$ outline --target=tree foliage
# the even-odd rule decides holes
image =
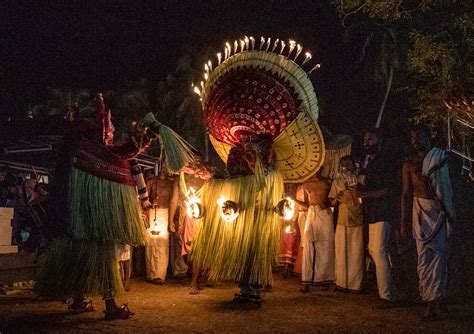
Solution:
[[[178,59],[176,69],[170,72],[163,80],[155,82],[145,79],[129,82],[117,89],[102,91],[107,105],[112,110],[112,118],[116,129],[115,139],[119,142],[126,138],[132,122],[140,120],[149,112],[155,113],[158,120],[170,127],[192,144],[195,148],[202,152],[204,151],[204,136],[206,131],[202,115],[199,99],[192,91],[191,82],[200,72],[195,60],[189,55],[185,55]],[[79,117],[90,116],[94,109],[93,100],[96,92],[89,89],[73,89],[66,87],[48,89],[48,95],[45,103],[29,107],[33,112],[33,118],[40,119],[49,116],[56,118],[65,118],[68,109],[75,107],[79,109]]]
[[[415,123],[423,123],[431,125],[435,129],[439,131],[447,114],[447,110],[444,102],[462,94],[472,96],[472,90],[474,77],[472,61],[474,57],[474,13],[471,1],[447,0],[404,0],[388,1],[366,0],[334,0],[333,4],[341,18],[341,22],[348,31],[362,25],[376,27],[390,30],[397,42],[397,48],[400,59],[400,66],[398,76],[398,87],[394,88],[408,93],[403,96],[408,97],[409,110],[403,115]],[[362,39],[360,47],[364,48],[366,41]],[[379,56],[384,57],[382,51]]]

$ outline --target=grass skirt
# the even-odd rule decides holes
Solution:
[[[146,229],[142,220],[140,208],[136,191],[134,187],[105,180],[73,168],[70,178],[69,211],[67,233],[53,240],[48,251],[46,262],[38,276],[36,290],[40,295],[60,298],[80,296],[92,296],[110,291],[119,292],[123,290],[115,249],[117,244],[144,245],[147,239]]]
[[[210,180],[200,189],[199,193],[205,208],[205,216],[195,223],[196,234],[191,252],[192,262],[201,267],[209,269],[210,280],[227,280],[246,281],[246,283],[264,285],[272,283],[272,268],[274,264],[279,246],[279,235],[281,219],[273,210],[283,195],[283,180],[279,172],[273,171],[262,180],[254,175],[223,180],[219,179]],[[241,207],[240,214],[234,222],[226,222],[220,216],[220,210],[216,202],[223,195],[227,199],[239,203]]]

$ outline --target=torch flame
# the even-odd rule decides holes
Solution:
[[[222,196],[217,200],[217,204],[220,206],[221,206],[225,203],[226,199],[226,198]]]
[[[186,212],[189,217],[196,219],[201,217],[202,215],[201,204],[201,200],[196,196],[194,188],[190,187],[186,194],[186,198],[185,202],[186,208]]]
[[[238,204],[232,201],[224,199],[226,198],[222,196],[217,200],[217,204],[219,205],[220,209],[220,215],[223,220],[227,222],[232,222],[238,217],[239,213],[239,208]]]
[[[286,199],[288,204],[283,211],[284,217],[282,217],[286,220],[291,220],[293,217],[295,213],[295,200],[294,202],[291,198],[287,197]]]

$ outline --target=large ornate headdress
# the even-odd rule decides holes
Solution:
[[[303,47],[291,39],[287,44],[283,41],[262,38],[258,42],[252,37],[246,37],[241,40],[225,44],[224,54],[218,52],[216,66],[210,61],[204,65],[204,81],[194,88],[195,92],[200,95],[211,142],[221,158],[227,162],[231,148],[246,142],[270,137],[273,142],[275,164],[282,174],[286,182],[302,182],[316,173],[323,163],[324,157],[324,146],[323,137],[317,123],[318,117],[318,105],[313,86],[304,68],[310,73],[320,65],[310,65],[311,56],[309,52],[303,53]]]

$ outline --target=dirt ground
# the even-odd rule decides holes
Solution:
[[[68,314],[67,305],[56,301],[37,300],[31,293],[14,296],[0,295],[0,333],[61,333],[104,332],[145,333],[155,332],[164,333],[298,333],[321,332],[340,333],[474,333],[474,228],[472,224],[474,189],[473,185],[454,179],[455,196],[459,215],[455,227],[449,261],[448,307],[449,313],[440,321],[425,323],[420,320],[425,307],[416,303],[387,310],[372,309],[378,300],[376,292],[369,289],[370,293],[358,295],[329,291],[322,291],[314,287],[309,295],[299,292],[300,285],[297,276],[285,280],[281,274],[275,274],[273,292],[265,293],[263,305],[257,310],[245,310],[232,308],[228,303],[238,291],[237,285],[220,283],[207,287],[198,295],[189,295],[189,280],[168,280],[167,284],[160,286],[150,284],[138,279],[134,280],[131,291],[117,296],[118,303],[128,303],[135,315],[131,320],[103,321],[103,301],[99,298],[93,299],[97,312],[75,315]],[[402,253],[392,257],[393,274],[400,300],[417,295],[416,250],[412,242]]]
[[[249,333],[262,332],[266,333],[343,332],[368,332],[372,333],[403,332],[425,332],[474,333],[474,304],[469,301],[450,302],[448,315],[442,320],[429,323],[421,322],[420,317],[424,309],[422,305],[402,306],[387,310],[372,309],[378,300],[375,293],[359,295],[330,291],[322,291],[314,286],[309,294],[299,293],[299,279],[295,277],[284,279],[280,274],[276,274],[272,292],[265,293],[263,305],[259,309],[247,310],[233,308],[228,303],[238,290],[237,285],[221,283],[203,289],[199,295],[192,295],[188,293],[189,280],[170,280],[165,285],[159,286],[147,283],[141,280],[134,280],[131,291],[119,295],[117,299],[120,303],[127,302],[136,315],[127,320],[103,321],[103,304],[99,297],[93,300],[97,312],[76,315],[67,314],[67,305],[62,302],[38,300],[28,293],[18,296],[0,296],[0,333],[37,332],[63,332],[74,333],[95,331],[100,332],[150,332],[177,333],[184,332],[201,333],[224,332]]]

